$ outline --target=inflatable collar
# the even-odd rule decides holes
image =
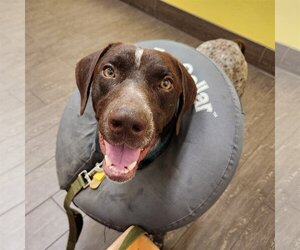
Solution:
[[[161,154],[157,153],[154,161],[144,163],[147,167],[137,171],[136,177],[129,182],[120,185],[107,180],[103,181],[101,188],[97,190],[85,189],[76,196],[74,201],[77,206],[94,219],[111,228],[122,231],[131,225],[139,225],[150,233],[163,233],[185,225],[204,213],[218,198],[223,192],[229,183],[237,167],[241,152],[243,137],[243,115],[238,97],[232,84],[225,74],[209,59],[191,47],[176,42],[163,40],[141,42],[137,45],[142,47],[162,49],[177,57],[184,64],[195,81],[197,86],[197,96],[194,108],[187,113],[183,119],[179,136],[171,136],[169,145],[163,150]],[[68,102],[61,120],[57,141],[56,160],[59,183],[62,189],[67,189],[81,171],[93,169],[95,163],[104,159],[97,143],[97,125],[90,99],[83,116],[79,116],[80,106],[80,98],[79,93],[75,92]]]

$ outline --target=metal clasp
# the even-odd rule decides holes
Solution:
[[[89,186],[91,181],[92,181],[91,177],[97,172],[99,172],[103,171],[102,169],[103,161],[100,163],[96,163],[94,168],[88,172],[86,171],[88,170],[82,170],[84,171],[80,172],[78,176],[80,176],[84,182],[84,186],[83,187],[84,189],[88,187]]]
[[[85,170],[84,170],[77,176],[80,176],[84,182],[84,186],[83,187],[84,189],[89,186],[89,185],[91,181],[91,179],[88,172]]]

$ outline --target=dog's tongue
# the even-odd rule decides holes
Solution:
[[[132,149],[125,145],[112,145],[105,141],[104,140],[107,155],[112,164],[119,167],[123,167],[128,166],[132,163],[136,161],[138,161],[140,154],[140,149]]]

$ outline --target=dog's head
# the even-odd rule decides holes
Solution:
[[[178,134],[183,114],[192,106],[196,95],[196,88],[193,80],[183,65],[167,53],[151,49],[143,49],[131,44],[113,43],[102,50],[85,57],[78,62],[76,68],[76,80],[81,98],[81,115],[84,111],[91,91],[91,94],[99,131],[99,141],[102,152],[105,156],[104,170],[108,178],[114,181],[123,182],[127,181],[134,177],[139,163],[147,154],[155,144],[163,130],[176,115],[176,133]]]

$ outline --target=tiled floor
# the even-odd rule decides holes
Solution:
[[[286,70],[280,68],[276,68],[276,154],[276,249],[300,249],[300,229],[299,225],[300,217],[300,156],[299,152],[300,146],[300,129],[299,131],[300,114],[299,110],[300,106],[300,76],[292,74]]]
[[[68,97],[75,88],[74,67],[79,59],[113,41],[135,42],[140,40],[164,38],[179,41],[196,47],[200,41],[133,8],[122,2],[115,0],[108,1],[90,0],[61,0],[39,1],[29,0],[26,4],[26,245],[28,250],[39,250],[48,249],[57,250],[65,248],[68,233],[67,220],[62,207],[64,192],[59,190],[56,177],[54,155],[56,136],[59,120]],[[245,141],[243,153],[238,172],[229,187],[216,204],[204,215],[189,226],[169,233],[166,240],[167,249],[242,249],[268,249],[273,245],[274,229],[274,78],[252,66],[249,66],[249,81],[243,101],[245,113]],[[76,249],[104,249],[119,235],[115,231],[107,229],[85,216],[85,225]]]
[[[24,123],[25,115],[25,97],[24,93],[25,81],[24,69],[25,59],[25,32],[24,23],[25,17],[24,12],[25,6],[22,0],[14,0],[9,2],[0,2],[0,8],[1,12],[0,17],[0,250],[7,250],[24,249],[25,241],[25,217],[24,201],[25,197],[24,187],[25,183],[24,173],[25,159],[25,151],[24,147],[25,135]]]

